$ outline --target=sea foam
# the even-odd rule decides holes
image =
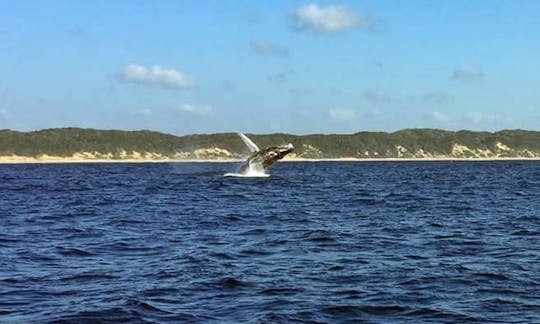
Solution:
[[[259,164],[250,164],[246,171],[246,172],[241,173],[237,172],[229,173],[224,174],[224,177],[245,177],[254,178],[263,177],[267,177],[271,176],[269,174],[265,172],[264,168]]]

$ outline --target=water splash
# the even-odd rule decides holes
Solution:
[[[267,173],[265,171],[261,164],[251,164],[251,162],[246,170],[247,171],[241,172],[243,173],[238,172],[228,173],[224,174],[224,177],[247,177],[254,178],[263,177],[267,177],[271,176]]]

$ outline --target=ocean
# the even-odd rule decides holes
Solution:
[[[197,323],[204,322],[295,323],[398,322],[419,323],[442,322],[521,323],[540,322],[540,162],[304,162],[276,163],[267,178],[239,178],[222,176],[238,167],[230,163],[97,164],[50,164],[0,165],[0,323]]]

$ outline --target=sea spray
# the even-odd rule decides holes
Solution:
[[[271,176],[269,174],[265,172],[265,170],[261,164],[257,163],[250,163],[248,167],[244,172],[240,173],[239,172],[229,173],[224,174],[225,177],[267,177]]]

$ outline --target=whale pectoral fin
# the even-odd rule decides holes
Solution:
[[[245,135],[242,133],[238,133],[238,134],[244,142],[251,152],[257,152],[260,150],[258,146],[250,139]]]

